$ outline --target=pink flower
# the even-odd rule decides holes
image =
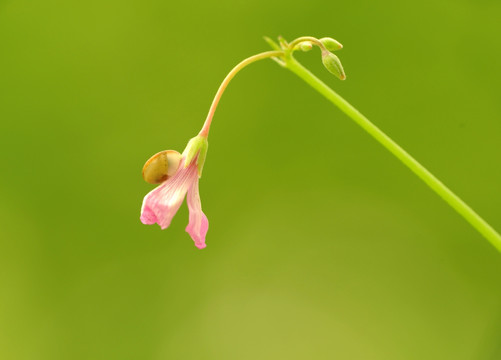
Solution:
[[[206,234],[208,230],[208,219],[202,210],[199,192],[199,174],[203,165],[199,160],[201,154],[197,150],[194,157],[189,152],[190,143],[182,156],[179,166],[174,174],[145,196],[142,206],[140,219],[142,223],[150,225],[156,223],[160,226],[162,230],[168,228],[172,219],[180,207],[186,194],[189,211],[189,221],[186,230],[194,241],[196,247],[202,249],[206,247],[205,240]]]

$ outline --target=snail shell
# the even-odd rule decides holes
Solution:
[[[174,150],[166,150],[158,153],[154,155],[149,159],[146,162],[143,168],[142,174],[145,181],[152,184],[158,184],[163,182],[176,173],[182,156],[180,153]]]

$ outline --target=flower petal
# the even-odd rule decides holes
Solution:
[[[158,223],[163,230],[169,226],[172,219],[178,210],[184,199],[185,191],[180,191],[174,192],[172,187],[167,181],[147,194],[144,199],[140,219],[145,224],[151,224]]]
[[[143,207],[140,219],[143,224],[145,224],[149,225],[154,224],[158,221],[156,216],[154,212],[145,204],[145,201],[143,201]]]
[[[201,207],[200,194],[199,196],[198,176],[196,180],[192,185],[188,191],[187,198],[187,202],[189,210],[189,223],[186,230],[190,235],[195,243],[195,246],[201,249],[206,248],[205,239],[208,229],[208,220],[206,216],[203,212]]]
[[[180,167],[177,173],[145,196],[142,207],[140,220],[145,224],[151,224],[158,223],[163,230],[170,225],[172,219],[177,212],[183,201],[186,193],[194,183],[196,181],[198,184],[198,178],[196,165],[194,164],[185,169]]]

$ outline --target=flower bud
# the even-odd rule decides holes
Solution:
[[[208,142],[205,136],[198,135],[190,140],[187,145],[183,153],[185,159],[184,168],[188,167],[196,157],[196,162],[198,169],[198,173],[199,177],[201,176],[203,167],[205,160],[207,152],[208,146]]]
[[[332,51],[334,51],[339,50],[343,48],[343,45],[336,40],[332,38],[328,37],[326,37],[319,40],[325,46],[327,50]]]
[[[152,184],[157,184],[163,182],[176,173],[181,159],[181,154],[174,150],[165,150],[154,155],[148,160],[143,167],[142,175],[145,181]]]
[[[345,80],[346,78],[343,67],[338,57],[332,53],[331,53],[327,51],[323,51],[322,54],[322,62],[329,72],[333,74],[342,80]]]
[[[301,42],[301,43],[297,45],[297,48],[304,52],[310,51],[313,47],[312,43],[308,41],[304,41],[306,42]]]

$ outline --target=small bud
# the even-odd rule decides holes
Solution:
[[[328,37],[327,37],[320,39],[320,41],[329,51],[334,51],[339,50],[343,48],[343,45],[336,40],[332,38]]]
[[[199,177],[201,176],[203,167],[207,153],[208,145],[207,137],[198,135],[190,140],[187,145],[183,153],[185,159],[184,168],[188,167],[197,156],[197,162],[196,162],[198,169],[198,173]]]
[[[322,54],[322,62],[329,72],[333,74],[342,80],[345,80],[346,78],[343,67],[338,57],[332,53],[331,53],[327,51],[323,51]]]
[[[174,150],[165,150],[154,155],[148,160],[143,167],[143,171],[142,172],[144,180],[149,183],[154,184],[162,183],[177,172],[181,158],[181,154]]]
[[[306,42],[301,42],[301,43],[297,45],[297,48],[304,52],[306,52],[310,51],[313,47],[312,43],[308,41],[304,41]]]

